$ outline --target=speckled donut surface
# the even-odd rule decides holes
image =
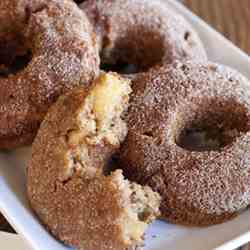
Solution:
[[[42,123],[32,147],[32,158],[27,171],[27,180],[28,196],[33,209],[52,234],[65,243],[78,249],[99,250],[122,250],[135,249],[137,243],[141,243],[142,239],[137,239],[136,233],[139,229],[135,228],[131,239],[124,239],[135,222],[139,227],[142,221],[150,222],[159,215],[160,197],[149,188],[130,183],[124,179],[121,170],[117,170],[105,177],[103,171],[110,157],[119,147],[126,136],[127,130],[125,123],[117,121],[114,127],[114,137],[108,137],[107,133],[103,138],[99,127],[100,121],[88,104],[93,96],[89,99],[89,91],[80,87],[59,98],[57,102],[52,106]],[[133,218],[130,224],[130,213],[126,213],[128,208],[133,209],[134,205],[138,207],[139,218]],[[95,133],[92,129],[93,122],[97,122]],[[123,105],[127,107],[128,101],[127,96]],[[128,222],[128,228],[124,233],[124,228]],[[98,98],[95,102],[103,101]],[[143,231],[146,226],[143,222]],[[121,124],[123,128],[118,129]]]
[[[158,0],[89,0],[84,2],[79,6],[84,10],[95,27],[99,38],[99,49],[101,52],[102,62],[110,64],[125,63],[136,65],[139,71],[145,71],[149,68],[162,63],[170,63],[177,59],[206,59],[206,53],[200,40],[196,33],[185,19],[169,7],[168,4]]]
[[[184,63],[178,62],[169,67],[152,70],[148,73],[140,75],[134,80],[133,87],[134,92],[127,118],[128,122],[129,132],[121,151],[120,162],[123,166],[126,176],[142,184],[147,184],[160,193],[163,199],[161,207],[164,218],[171,222],[195,225],[208,225],[222,222],[232,217],[250,204],[250,156],[249,152],[250,138],[250,96],[249,91],[246,87],[250,82],[238,72],[227,67],[211,63],[188,62]],[[221,136],[220,143],[217,149],[209,150],[194,150],[186,147],[180,142],[183,135],[192,129],[216,131]]]
[[[2,0],[0,3],[0,84],[1,88],[0,99],[0,149],[9,149],[31,143],[39,125],[45,114],[49,106],[56,100],[59,95],[81,83],[87,85],[98,74],[99,62],[95,39],[92,28],[87,18],[82,11],[77,8],[76,4],[68,0],[55,0],[51,1],[39,0],[34,1],[24,0]],[[20,59],[25,65],[20,68],[15,63]]]

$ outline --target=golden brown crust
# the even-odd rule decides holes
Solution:
[[[92,28],[84,14],[77,7],[74,3],[68,0],[59,1],[55,0],[50,1],[42,0],[31,1],[27,0],[3,0],[0,4],[0,22],[2,19],[0,30],[0,51],[6,50],[7,55],[1,56],[0,65],[5,71],[5,64],[10,62],[6,62],[5,58],[15,61],[15,57],[20,56],[27,52],[31,52],[31,59],[25,67],[20,71],[12,73],[10,72],[6,75],[0,75],[1,94],[0,103],[0,148],[12,148],[30,143],[32,140],[48,108],[57,98],[61,94],[81,84],[87,85],[95,78],[98,73],[99,62],[95,39],[92,32]],[[16,54],[12,59],[11,54]]]
[[[162,63],[171,63],[177,59],[183,60],[188,59],[195,59],[206,60],[206,53],[201,41],[196,33],[187,21],[180,15],[170,8],[168,4],[158,0],[89,0],[83,2],[80,6],[86,13],[93,24],[96,28],[96,32],[98,36],[99,48],[103,63],[113,64],[120,63],[127,63],[135,65],[139,71],[147,71],[149,68]]]
[[[90,137],[85,136],[80,140],[74,135],[80,135],[79,131],[83,134],[87,131],[90,121],[86,125],[83,120],[87,105],[85,106],[89,97],[89,93],[93,93],[93,88],[87,91],[82,88],[78,88],[62,97],[51,107],[47,115],[40,128],[32,148],[32,159],[29,165],[27,173],[27,182],[28,194],[32,207],[41,220],[56,237],[69,245],[90,250],[124,250],[136,245],[140,240],[136,240],[128,241],[124,240],[124,231],[121,226],[126,209],[130,206],[129,196],[124,197],[124,182],[122,174],[119,170],[106,177],[103,176],[103,169],[106,164],[108,159],[119,147],[119,143],[112,144],[107,138],[91,145],[86,144]],[[158,195],[150,190],[147,191],[149,196],[148,200],[152,199],[153,207],[149,209],[149,217],[145,220],[148,222],[152,221],[158,213],[160,200]],[[80,157],[76,154],[80,148]],[[87,151],[88,158],[84,153],[82,154]],[[82,128],[79,122],[84,125]],[[81,117],[80,121],[77,119]]]
[[[127,119],[129,132],[121,150],[120,161],[126,177],[143,184],[147,184],[160,193],[163,199],[161,207],[163,217],[172,222],[177,223],[197,225],[207,225],[219,223],[231,218],[249,205],[250,201],[250,190],[249,186],[250,178],[249,160],[250,126],[250,94],[246,87],[250,82],[239,73],[225,66],[212,63],[189,62],[177,62],[171,66],[159,68],[138,76],[133,82],[133,93]],[[220,134],[220,147],[210,150],[195,150],[182,143],[181,139],[184,134],[192,129],[213,131]]]

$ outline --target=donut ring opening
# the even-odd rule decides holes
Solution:
[[[163,58],[164,54],[164,49],[163,40],[158,33],[152,30],[149,30],[142,26],[140,27],[134,27],[130,29],[126,30],[126,32],[123,36],[116,39],[115,44],[111,44],[108,38],[104,36],[102,47],[100,54],[101,60],[101,69],[108,71],[112,71],[117,72],[123,74],[133,74],[146,71],[161,62]],[[152,39],[144,39],[148,37]]]
[[[190,106],[189,110],[185,110],[181,117],[185,117],[179,125],[175,139],[177,145],[187,150],[200,152],[205,151],[216,151],[227,146],[232,144],[242,133],[247,133],[250,129],[250,123],[247,108],[235,100],[208,99],[206,98],[202,100],[196,100],[194,105],[188,105]]]
[[[86,1],[87,0],[74,0],[74,1],[76,4],[80,4]]]
[[[8,34],[1,38],[0,39],[0,78],[6,78],[10,75],[13,75],[18,73],[19,72],[24,70],[32,59],[32,53],[30,49],[25,43],[23,38],[18,34],[12,35],[14,34]]]

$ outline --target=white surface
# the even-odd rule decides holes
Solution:
[[[26,198],[25,189],[25,166],[30,154],[30,149],[21,149],[15,152],[0,154],[0,192],[0,209],[9,220],[14,227],[27,241],[35,250],[66,250],[67,248],[56,241],[48,234],[33,215],[30,209]],[[190,228],[173,225],[158,221],[151,226],[147,234],[145,250],[207,250],[217,248],[220,250],[229,250],[240,246],[250,240],[250,209],[233,220],[223,224],[206,228]],[[186,17],[193,25],[199,33],[206,47],[210,60],[217,61],[229,65],[236,68],[250,78],[250,59],[246,55],[192,14],[184,7],[173,0],[168,0],[175,9]]]
[[[28,250],[28,248],[18,235],[6,233],[0,232],[0,249],[3,250]]]

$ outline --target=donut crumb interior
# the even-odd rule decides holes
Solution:
[[[71,131],[68,137],[68,142],[73,150],[71,153],[73,158],[72,163],[72,168],[76,169],[89,178],[95,178],[97,171],[93,164],[93,156],[89,153],[89,147],[94,146],[107,144],[113,147],[117,148],[127,135],[127,128],[126,124],[122,119],[122,114],[128,108],[129,96],[131,92],[130,81],[122,78],[116,74],[112,73],[105,74],[103,73],[96,81],[93,88],[91,89],[82,106],[78,115],[78,130]],[[116,170],[108,176],[103,176],[103,178],[111,178],[113,184],[119,188],[122,206],[122,212],[119,218],[118,223],[121,239],[125,245],[139,245],[143,243],[144,234],[149,224],[159,215],[160,197],[158,193],[154,192],[148,186],[144,187],[125,179],[121,170]],[[73,173],[71,168],[71,174]]]
[[[127,133],[127,126],[121,117],[123,113],[128,108],[129,95],[131,92],[130,81],[121,77],[114,73],[110,73],[108,74],[102,73],[97,80],[89,94],[85,99],[84,103],[80,109],[78,116],[78,120],[79,122],[77,131],[71,132],[69,136],[69,144],[78,145],[84,137],[84,143],[95,145],[97,144],[108,143],[115,146],[119,146],[120,142],[124,139]]]
[[[148,226],[160,213],[159,211],[160,201],[160,195],[152,191],[152,189],[147,186],[142,186],[124,179],[121,170],[117,170],[113,175],[116,179],[123,194],[124,212],[121,218],[120,224],[122,231],[123,236],[123,240],[128,244],[138,244],[142,243],[144,234]]]
[[[67,142],[71,150],[69,152],[70,163],[63,178],[66,180],[70,178],[75,170],[86,176],[93,176],[102,163],[107,160],[102,158],[103,153],[97,153],[93,157],[93,149],[91,153],[90,148],[95,147],[104,148],[109,148],[108,150],[113,151],[114,148],[118,148],[120,144],[125,138],[127,134],[127,125],[122,119],[123,113],[127,110],[129,99],[129,95],[131,92],[130,81],[122,78],[117,74],[113,73],[102,73],[96,80],[77,113],[77,123],[75,128],[68,132],[67,137]],[[104,175],[109,171],[110,166],[103,166]]]

